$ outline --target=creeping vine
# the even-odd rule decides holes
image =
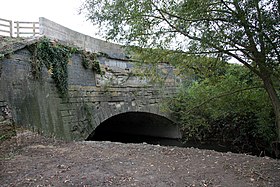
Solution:
[[[32,55],[31,64],[32,62],[32,72],[35,79],[39,79],[41,76],[41,71],[44,64],[50,74],[52,78],[53,78],[57,88],[62,97],[67,96],[68,90],[68,72],[67,65],[70,58],[74,53],[80,53],[82,56],[82,63],[85,68],[91,68],[98,73],[101,73],[100,67],[97,58],[96,54],[86,52],[82,50],[78,50],[77,48],[63,45],[56,41],[52,41],[46,37],[42,37],[39,42],[31,45],[28,48]]]
[[[32,70],[33,74],[36,79],[40,78],[41,71],[43,64],[44,64],[50,73],[52,78],[53,78],[57,88],[62,97],[67,95],[68,87],[68,76],[67,65],[70,57],[71,57],[73,49],[69,47],[64,46],[57,42],[51,42],[49,38],[43,37],[39,42],[29,47],[29,50],[33,53],[32,62]]]

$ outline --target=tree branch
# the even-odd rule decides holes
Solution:
[[[254,36],[250,29],[249,25],[250,25],[247,21],[245,17],[245,13],[244,10],[242,10],[238,3],[240,2],[236,0],[234,2],[235,9],[236,7],[237,12],[236,16],[240,19],[242,25],[245,31],[246,36],[248,37],[249,43],[249,50],[252,51],[253,57],[254,55],[256,59],[259,55],[259,54],[256,43],[254,39]],[[260,61],[259,60],[255,62],[259,64]]]
[[[231,95],[241,92],[250,90],[260,88],[264,88],[259,86],[257,88],[257,86],[255,87],[245,88],[233,91],[234,92],[228,92],[220,94],[221,95],[214,96],[210,98],[196,106],[195,106],[185,112],[183,110],[182,113],[187,114],[188,114],[193,110],[196,108],[198,108],[211,101],[216,99],[220,99],[219,98]]]

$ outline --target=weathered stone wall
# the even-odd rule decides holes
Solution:
[[[92,71],[92,69],[85,69],[82,64],[82,60],[80,55],[73,55],[69,62],[68,63],[68,84],[71,85],[90,86],[96,86],[95,72]]]
[[[66,133],[62,124],[62,118],[59,111],[59,104],[61,100],[58,95],[53,81],[45,68],[42,71],[42,79],[38,80],[34,80],[31,69],[31,62],[30,60],[31,56],[28,50],[24,49],[15,52],[5,59],[0,61],[2,69],[1,68],[0,85],[0,98],[6,101],[11,109],[16,124],[22,126],[51,135],[54,135],[64,137]]]
[[[97,75],[90,69],[85,69],[82,65],[80,55],[73,55],[68,64],[69,97],[65,99],[60,98],[57,92],[54,82],[46,68],[43,68],[42,72],[41,79],[35,81],[32,74],[31,63],[31,55],[27,49],[21,49],[10,55],[10,57],[0,61],[1,66],[0,81],[0,100],[6,101],[12,110],[16,124],[50,135],[69,140],[83,140],[88,137],[97,126],[102,122],[115,115],[128,112],[148,112],[172,119],[169,113],[165,113],[160,110],[160,104],[164,98],[168,98],[176,92],[177,80],[174,75],[170,74],[166,85],[162,87],[150,84],[147,80],[140,78],[133,74],[133,63],[119,59],[113,59],[102,57],[99,58],[102,68],[105,73],[103,76]]]
[[[70,131],[72,136],[71,139],[84,139],[101,123],[115,115],[127,112],[146,112],[156,114],[167,118],[172,119],[169,113],[164,113],[160,108],[160,104],[163,100],[163,96],[166,98],[172,96],[175,92],[175,88],[167,88],[163,91],[158,87],[120,87],[122,86],[105,88],[101,87],[81,86],[70,86],[70,99],[68,103],[68,107],[62,112],[62,116],[64,124],[68,124],[67,126],[71,127]]]
[[[103,52],[113,56],[118,56],[124,53],[124,52],[121,46],[116,44],[110,43],[99,39],[93,38],[87,35],[82,34],[78,32],[72,30],[68,28],[54,22],[43,17],[40,17],[39,20],[40,34],[48,37],[53,39],[57,39],[63,41],[73,44],[86,50],[92,52]]]
[[[96,75],[92,72],[87,70],[87,74],[79,64],[81,64],[78,58],[74,56],[68,68],[70,80],[72,75],[71,76],[72,69],[81,70],[80,74],[86,74],[88,75],[74,76],[75,80],[69,82],[69,99],[67,102],[67,107],[61,109],[62,116],[64,124],[68,124],[69,130],[71,135],[71,139],[77,140],[87,138],[98,125],[111,117],[122,113],[131,112],[146,112],[156,114],[167,118],[172,119],[169,113],[164,113],[160,108],[160,103],[166,98],[173,96],[176,92],[179,80],[171,73],[167,76],[166,83],[163,87],[150,84],[147,80],[142,77],[137,77],[134,73],[134,67],[133,63],[119,59],[113,59],[102,57],[99,58],[102,70],[104,71],[104,75]],[[91,77],[93,78],[80,84],[79,83]],[[97,84],[93,84],[95,80]],[[83,78],[88,76],[88,78]]]

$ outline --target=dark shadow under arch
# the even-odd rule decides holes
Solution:
[[[86,140],[92,141],[110,141],[128,143],[140,143],[144,142],[152,144],[169,145],[180,145],[181,134],[178,125],[173,122],[165,117],[150,113],[144,112],[127,112],[121,114],[115,115],[101,123],[89,136]]]

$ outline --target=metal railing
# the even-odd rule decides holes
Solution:
[[[34,36],[39,34],[39,22],[28,22],[16,21],[12,22],[12,20],[8,20],[0,18],[0,35],[8,35],[11,37],[15,36],[18,37],[30,36]],[[14,32],[13,34],[13,30],[14,28]]]

